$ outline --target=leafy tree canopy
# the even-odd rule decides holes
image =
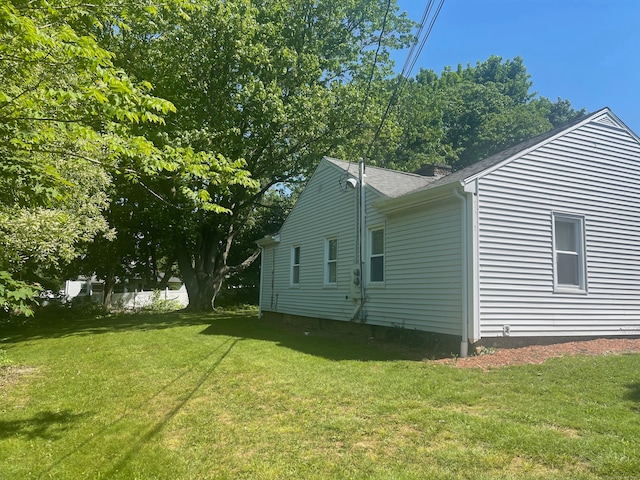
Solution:
[[[405,170],[415,170],[423,163],[448,163],[457,168],[461,168],[514,144],[559,126],[585,114],[585,110],[575,111],[568,101],[559,99],[556,103],[544,98],[538,98],[531,90],[533,83],[520,56],[510,61],[497,56],[491,56],[485,61],[464,67],[460,64],[457,69],[445,68],[439,75],[431,70],[421,70],[414,79],[408,81],[396,110],[396,121],[400,122],[402,133],[395,151],[373,159],[375,163]]]
[[[249,265],[258,253],[240,246],[240,232],[256,224],[262,198],[274,185],[298,179],[310,173],[322,155],[336,152],[355,138],[367,138],[380,113],[382,100],[375,95],[387,95],[377,84],[392,73],[388,50],[407,43],[410,23],[403,15],[398,17],[396,3],[383,0],[358,0],[311,2],[307,0],[225,1],[201,0],[188,16],[162,15],[160,20],[131,22],[128,30],[104,29],[101,42],[117,54],[117,64],[138,78],[153,78],[156,94],[171,101],[178,110],[167,117],[166,127],[149,132],[157,145],[211,151],[225,158],[246,162],[246,168],[260,185],[256,191],[239,184],[225,190],[201,177],[174,174],[148,179],[150,185],[170,207],[164,209],[171,218],[166,222],[164,244],[173,248],[190,296],[190,309],[212,309],[212,301],[223,280]],[[193,203],[200,196],[211,197],[230,214],[203,209]],[[242,251],[247,255],[241,259],[237,252]]]
[[[134,130],[138,124],[162,124],[164,115],[176,110],[172,104],[151,94],[151,84],[146,81],[136,81],[114,63],[114,55],[97,43],[94,32],[104,27],[104,21],[117,19],[117,29],[126,30],[126,22],[150,13],[131,2],[108,6],[105,1],[92,4],[76,4],[65,0],[48,2],[35,0],[31,2],[17,1],[0,4],[0,178],[0,273],[0,289],[14,292],[59,270],[62,265],[78,255],[77,243],[90,240],[99,233],[109,236],[110,230],[102,214],[108,204],[107,189],[113,175],[120,174],[138,182],[142,175],[157,175],[167,171],[198,177],[206,174],[208,182],[250,184],[247,174],[241,170],[242,161],[227,162],[216,156],[217,178],[212,178],[199,166],[215,156],[188,148],[159,148]],[[195,196],[204,208],[221,212],[226,210],[209,197],[185,190],[185,194]],[[5,295],[2,308],[29,314],[32,310],[24,303],[10,302],[11,295]]]

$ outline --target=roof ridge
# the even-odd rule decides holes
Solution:
[[[375,165],[367,165],[365,161],[365,175],[366,173],[366,169],[374,169],[379,171],[388,172],[395,174],[400,174],[405,175],[422,178],[429,178],[422,175],[418,174],[414,172],[407,172],[405,171],[392,169],[384,167],[380,167]],[[324,156],[324,158],[333,163],[340,163],[358,166],[358,162],[352,162],[343,160],[328,156]]]

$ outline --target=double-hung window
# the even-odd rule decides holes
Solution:
[[[337,238],[333,237],[325,238],[325,285],[337,285],[337,254],[338,242]]]
[[[379,282],[383,282],[385,277],[384,272],[384,257],[385,251],[384,232],[384,228],[375,228],[370,230],[369,253],[370,251],[369,266],[369,279],[371,283]]]
[[[293,246],[291,252],[291,285],[296,285],[296,286],[300,284],[300,252],[301,254],[300,246]]]
[[[584,217],[555,213],[553,213],[553,239],[554,261],[554,284],[556,291],[572,291],[585,292],[587,286],[586,275],[584,224]]]

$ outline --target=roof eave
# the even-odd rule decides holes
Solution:
[[[426,204],[432,203],[443,200],[452,196],[454,190],[464,186],[463,182],[454,182],[427,189],[423,189],[394,198],[388,199],[384,199],[374,203],[373,206],[380,212],[386,215],[391,215],[424,206]]]
[[[262,248],[276,245],[280,243],[280,234],[275,234],[277,235],[267,235],[264,237],[260,239],[255,242],[258,246]]]

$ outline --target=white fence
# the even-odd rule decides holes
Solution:
[[[129,309],[137,309],[150,306],[153,302],[154,298],[154,294],[157,295],[154,291],[133,291],[135,292],[116,293],[112,294],[112,305],[122,308]],[[159,294],[158,300],[174,301],[182,307],[186,307],[189,303],[186,289],[183,288],[179,290],[172,290],[166,289]],[[102,302],[102,293],[92,294],[92,300]]]
[[[147,307],[151,305],[155,299],[159,300],[174,301],[183,308],[188,305],[188,296],[184,284],[179,290],[172,290],[167,288],[157,293],[154,291],[137,291],[112,294],[112,306],[127,309],[137,309]],[[90,296],[92,302],[102,304],[104,299],[102,291],[92,290],[92,285],[90,281],[66,281],[64,289],[60,293],[68,299]]]

